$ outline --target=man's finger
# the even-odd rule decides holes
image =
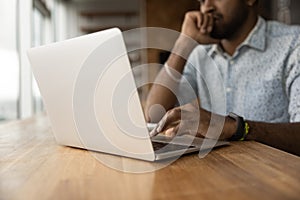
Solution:
[[[209,19],[208,15],[203,15],[203,22],[201,26],[201,29],[200,30],[202,34],[203,34],[207,33],[207,29],[209,21]]]
[[[176,127],[172,127],[166,130],[165,132],[165,136],[170,137],[174,137],[176,134],[176,130],[178,126],[174,126]]]
[[[157,135],[158,133],[155,127],[150,133],[150,137],[153,137]]]
[[[202,20],[202,19],[200,11],[199,13],[194,14],[196,15],[197,23],[197,28],[200,29],[201,28]]]
[[[173,123],[178,121],[179,118],[180,120],[180,112],[181,112],[179,107],[177,108],[175,108],[167,112],[154,129],[150,132],[150,136],[152,137],[163,131],[164,129],[168,127]]]
[[[213,16],[212,15],[208,15],[208,18],[209,22],[208,20],[207,32],[210,33],[213,29]]]
[[[156,126],[150,133],[150,137],[154,137],[155,136],[160,132],[161,132],[161,130],[165,123],[167,115],[165,114],[164,116],[159,122]]]
[[[165,114],[164,121],[161,122],[163,123],[159,123],[159,127],[158,127],[157,131],[161,132],[164,128],[169,126],[173,123],[178,121],[179,120],[181,115],[181,111],[180,107],[176,107],[178,108],[175,108],[169,111]]]

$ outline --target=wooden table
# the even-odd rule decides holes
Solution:
[[[165,168],[151,173],[135,174],[121,172],[107,167],[97,160],[87,151],[68,147],[58,146],[55,142],[47,117],[41,116],[26,120],[8,123],[0,126],[0,199],[70,199],[74,200],[79,199],[124,199],[128,200],[137,199],[226,199],[234,200],[251,199],[300,199],[300,158],[296,156],[272,148],[256,142],[237,142],[225,147],[216,149],[201,160],[197,154],[186,155]],[[116,159],[125,166],[129,164],[149,165],[157,163],[152,163],[107,155]]]

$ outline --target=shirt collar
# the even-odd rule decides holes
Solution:
[[[237,48],[237,52],[241,47],[246,46],[248,46],[255,49],[259,50],[264,51],[266,46],[266,34],[265,36],[266,28],[266,22],[263,18],[259,16],[258,19],[257,23],[243,43]],[[213,44],[208,52],[208,55],[212,56],[215,53],[221,53],[222,51],[221,47],[217,44]]]
[[[253,29],[248,36],[245,41],[241,44],[239,48],[243,46],[248,46],[254,48],[258,50],[264,51],[266,46],[266,21],[261,17],[259,17],[255,27]]]

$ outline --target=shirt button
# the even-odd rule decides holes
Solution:
[[[227,93],[229,93],[233,90],[229,87],[227,87],[226,90]]]
[[[234,63],[234,61],[232,59],[230,62],[230,65],[233,65]]]

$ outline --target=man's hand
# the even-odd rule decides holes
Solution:
[[[199,11],[191,11],[186,13],[184,21],[182,27],[181,33],[185,35],[190,37],[195,40],[200,44],[213,44],[218,43],[221,41],[210,37],[210,34],[213,29],[213,16],[210,14],[204,14]]]
[[[234,133],[236,129],[236,123],[233,119],[212,113],[205,110],[199,107],[198,101],[194,101],[194,102],[169,110],[158,124],[156,128],[151,131],[150,135],[153,136],[157,135],[159,133],[165,134],[166,136],[173,137],[176,135],[188,134],[199,137],[205,137],[213,139],[218,139],[222,140],[230,138]],[[208,132],[209,128],[211,130]]]

